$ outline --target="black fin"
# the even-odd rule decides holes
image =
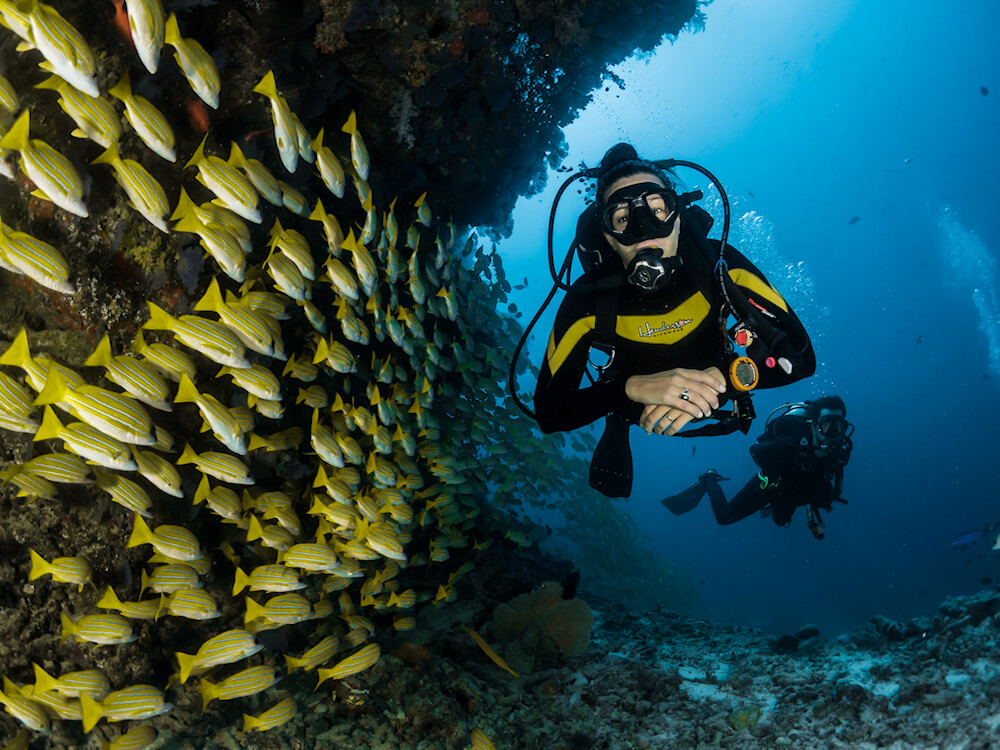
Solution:
[[[691,511],[699,504],[707,489],[706,482],[700,478],[696,483],[680,493],[660,500],[662,504],[675,515],[681,515]]]
[[[623,417],[610,413],[606,418],[606,424],[604,432],[594,451],[590,467],[590,486],[608,497],[628,497],[631,491],[632,481],[632,459],[628,435],[629,425]]]

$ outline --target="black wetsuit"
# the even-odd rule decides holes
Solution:
[[[793,414],[778,417],[750,449],[752,459],[761,469],[760,473],[752,477],[729,503],[716,482],[707,482],[707,488],[713,510],[719,524],[731,524],[768,507],[775,523],[782,526],[788,525],[796,508],[810,506],[815,509],[830,510],[833,501],[847,502],[840,498],[844,467],[850,457],[850,443],[835,455],[816,456],[811,440],[811,428],[804,415]]]
[[[628,377],[680,368],[703,370],[715,366],[726,374],[732,357],[726,347],[726,340],[720,318],[723,302],[717,279],[713,279],[707,262],[695,258],[691,240],[682,234],[679,255],[683,262],[662,290],[646,295],[625,283],[620,287],[615,335],[615,359],[607,373],[595,383],[583,382],[588,366],[588,354],[594,335],[599,295],[608,293],[591,288],[600,281],[624,277],[621,259],[616,255],[578,279],[566,296],[558,312],[534,396],[534,406],[541,429],[546,433],[576,429],[612,412],[622,416],[631,424],[639,422],[644,406],[627,398],[624,385]],[[761,376],[757,388],[778,387],[814,374],[815,360],[808,334],[780,294],[768,283],[762,273],[735,249],[727,246],[726,254],[730,276],[757,309],[788,337],[790,345],[802,353],[801,362],[789,375],[777,366],[767,367],[766,356],[751,347],[747,352],[755,360]],[[708,240],[717,250],[719,241]]]

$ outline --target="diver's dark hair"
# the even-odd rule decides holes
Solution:
[[[654,164],[639,158],[634,148],[629,143],[619,143],[608,150],[605,154],[600,163],[597,187],[597,201],[601,204],[605,188],[615,180],[641,173],[651,173],[661,180],[672,193],[676,194],[674,183],[665,171]]]
[[[807,402],[809,408],[812,415],[817,415],[824,409],[835,411],[841,411],[846,418],[847,411],[843,399],[837,395],[829,395]]]

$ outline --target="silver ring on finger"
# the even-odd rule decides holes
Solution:
[[[679,398],[685,401],[689,401],[690,400],[689,389],[685,388]]]

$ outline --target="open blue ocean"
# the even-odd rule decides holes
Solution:
[[[730,242],[751,258],[788,299],[811,333],[819,364],[815,376],[788,388],[759,392],[751,434],[687,440],[631,432],[636,474],[631,498],[620,502],[643,531],[650,551],[691,574],[707,618],[781,633],[812,622],[828,637],[858,626],[877,613],[903,619],[935,612],[943,597],[990,588],[1000,581],[1000,553],[991,552],[992,538],[958,550],[950,545],[954,535],[1000,521],[996,472],[996,404],[1000,389],[1000,228],[996,183],[1000,154],[1000,51],[993,38],[1000,25],[1000,6],[984,0],[949,8],[925,0],[888,2],[719,0],[705,7],[705,29],[664,43],[655,53],[625,62],[566,133],[566,167],[594,166],[613,143],[629,140],[643,157],[694,160],[713,172],[724,183],[734,210]],[[725,528],[717,525],[707,502],[683,517],[673,517],[658,500],[685,488],[710,466],[733,480],[724,486],[730,497],[756,469],[747,453],[772,408],[828,393],[841,394],[857,431],[843,494],[850,502],[827,516],[825,540],[812,539],[801,508],[788,529],[756,516]],[[552,171],[545,192],[519,202],[512,236],[498,243],[510,278],[530,282],[513,298],[528,320],[549,288],[544,239],[552,198],[566,174]],[[556,254],[565,254],[584,198],[571,189],[557,214]],[[684,186],[705,188],[703,206],[718,212],[719,201],[705,179],[691,170],[677,170]],[[539,364],[559,296],[531,339],[528,357]]]

